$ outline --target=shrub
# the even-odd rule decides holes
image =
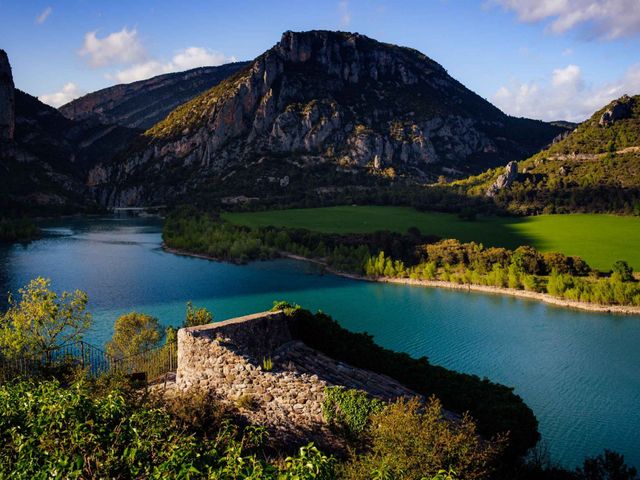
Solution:
[[[262,366],[263,370],[269,372],[267,371],[271,371],[273,368],[273,361],[271,357],[270,356],[268,357],[263,357]]]
[[[197,390],[186,392],[177,391],[177,390],[168,395],[161,392],[156,396],[152,396],[152,400],[155,406],[162,408],[170,414],[172,419],[178,427],[199,435],[214,437],[223,426],[228,414],[227,409],[219,402],[214,397],[211,393],[203,390]]]
[[[204,407],[205,397],[178,398],[169,406],[138,401],[139,395],[129,395],[115,383],[107,382],[99,388],[83,380],[64,388],[56,381],[42,383],[24,382],[0,386],[0,453],[4,459],[0,462],[0,478],[146,478],[211,479],[227,480],[244,478],[271,480],[327,480],[335,478],[334,459],[323,454],[312,445],[304,447],[279,465],[268,461],[260,450],[266,440],[265,429],[250,426],[242,430],[227,420],[207,430],[191,422],[192,411],[184,417],[178,404],[182,399],[188,402],[187,410]]]
[[[498,438],[491,441],[482,440],[478,435],[475,424],[466,415],[458,421],[447,421],[439,401],[432,397],[424,407],[417,399],[408,400],[400,399],[372,417],[370,430],[371,446],[368,452],[353,459],[345,467],[346,477],[350,479],[370,479],[374,471],[386,471],[390,478],[420,479],[437,475],[442,471],[454,470],[462,479],[469,480],[485,478],[493,470],[494,464],[504,447],[504,438]]]
[[[239,408],[247,410],[254,410],[258,407],[257,402],[254,396],[246,394],[240,396],[236,399],[236,403]]]
[[[629,281],[633,280],[633,269],[626,261],[620,260],[614,263],[612,270],[614,274],[618,274],[621,281]]]
[[[346,389],[341,386],[335,386],[333,387],[326,387],[324,391],[325,396],[322,407],[324,419],[328,424],[338,428],[345,433],[347,437],[354,439],[361,435],[368,426],[371,415],[379,412],[383,409],[385,404],[380,400],[370,397],[366,392],[355,389]]]
[[[205,308],[194,308],[192,301],[187,302],[185,319],[183,323],[183,327],[190,327],[209,324],[213,322],[213,315]]]

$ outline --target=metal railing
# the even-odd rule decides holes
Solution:
[[[175,371],[177,367],[177,344],[171,343],[153,348],[137,354],[122,358],[115,358],[99,348],[84,341],[79,341],[62,345],[55,349],[39,355],[11,357],[7,358],[0,356],[0,383],[20,377],[29,377],[50,374],[65,368],[81,368],[90,376],[96,377],[106,373],[118,373],[139,377],[143,377],[144,381],[150,383],[156,381],[164,375]]]

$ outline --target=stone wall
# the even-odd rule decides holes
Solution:
[[[379,398],[389,400],[401,396],[411,397],[417,395],[389,377],[353,367],[328,357],[292,337],[289,325],[290,319],[281,312],[265,312],[217,323],[182,329],[178,331],[178,366],[176,374],[176,385],[179,390],[202,389],[210,392],[222,402],[239,408],[239,413],[251,422],[267,426],[280,438],[302,437],[306,440],[312,439],[318,442],[330,435],[323,422],[322,407],[325,386],[342,385],[348,388],[360,388]],[[262,365],[264,358],[270,358],[274,366],[266,372]]]

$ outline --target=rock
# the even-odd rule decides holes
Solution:
[[[499,191],[508,188],[513,182],[516,178],[518,173],[518,167],[516,161],[510,161],[507,165],[503,174],[499,175],[495,181],[488,189],[485,196],[491,197],[495,196]]]
[[[622,119],[627,118],[631,115],[633,106],[633,99],[626,95],[625,95],[611,103],[609,107],[601,116],[598,123],[602,127],[608,127],[612,125],[617,121]]]
[[[5,142],[12,141],[14,137],[15,123],[15,101],[14,86],[11,68],[7,54],[4,50],[0,49],[0,142]]]

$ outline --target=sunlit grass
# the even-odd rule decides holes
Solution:
[[[593,267],[607,271],[616,260],[624,259],[640,271],[640,218],[597,214],[546,215],[528,217],[480,217],[474,221],[464,221],[454,214],[422,212],[406,207],[356,206],[341,206],[321,208],[280,210],[244,213],[229,213],[222,215],[228,221],[253,227],[276,226],[308,229],[326,233],[364,233],[380,230],[404,232],[411,227],[417,227],[424,234],[447,238],[456,238],[462,241],[477,241],[489,246],[501,246],[512,248],[525,244],[530,245],[544,252],[557,251],[570,255],[580,255]]]

